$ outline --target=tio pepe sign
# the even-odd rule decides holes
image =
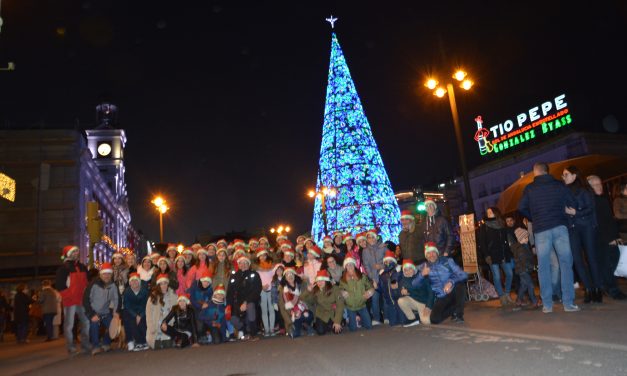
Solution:
[[[514,119],[508,119],[498,124],[488,127],[484,127],[482,116],[477,116],[475,120],[477,128],[474,138],[478,144],[481,155],[489,155],[498,154],[544,135],[555,131],[556,130],[570,125],[572,121],[565,94],[562,94],[554,98],[517,115]]]

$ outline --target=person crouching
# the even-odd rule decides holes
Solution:
[[[113,269],[111,263],[103,263],[99,272],[99,277],[90,283],[84,293],[83,299],[83,303],[86,314],[90,321],[90,340],[92,347],[92,356],[103,351],[109,351],[111,347],[111,340],[109,336],[109,326],[114,316],[118,319],[121,308],[121,301],[117,287],[113,282]],[[105,333],[102,342],[102,349],[100,346],[100,337],[99,333],[102,325],[105,329]]]
[[[401,295],[400,293],[399,282],[403,276],[400,272],[400,268],[397,268],[397,263],[394,252],[387,250],[383,259],[384,268],[379,271],[379,281],[377,285],[377,290],[383,299],[384,317],[388,322],[390,326],[393,326],[402,324],[404,320],[403,314],[398,304],[398,300]]]
[[[161,330],[174,340],[174,347],[181,348],[188,347],[191,343],[191,347],[198,347],[196,331],[196,321],[195,314],[190,301],[187,295],[179,295],[176,304],[162,322],[161,326]],[[168,324],[172,321],[172,325]]]
[[[405,259],[402,264],[403,276],[400,283],[402,297],[398,299],[398,304],[408,321],[403,327],[409,327],[417,325],[421,323],[426,324],[430,324],[430,315],[435,299],[435,295],[433,292],[428,278],[423,278],[421,283],[416,287],[412,287],[412,282],[415,278],[417,273],[416,267],[411,259]],[[417,319],[414,312],[418,313],[420,320]]]
[[[419,266],[417,275],[412,282],[412,287],[419,287],[423,279],[428,278],[432,289],[436,296],[436,298],[430,317],[431,324],[439,324],[450,316],[454,322],[460,323],[464,322],[463,316],[464,312],[465,290],[464,282],[467,280],[467,274],[454,262],[452,258],[445,257],[441,258],[437,247],[434,242],[428,242],[425,246],[425,255],[427,262]]]

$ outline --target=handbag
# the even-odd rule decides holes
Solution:
[[[113,317],[109,326],[109,336],[111,340],[113,340],[117,338],[120,334],[121,328],[121,321],[119,317],[120,316],[113,316]]]
[[[620,254],[619,259],[616,270],[615,269],[614,275],[620,277],[627,277],[627,245],[623,244],[619,244],[618,246]]]

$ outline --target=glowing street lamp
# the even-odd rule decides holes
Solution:
[[[328,187],[322,186],[319,191],[310,190],[308,193],[308,197],[312,198],[316,197],[320,199],[321,203],[321,211],[323,219],[325,235],[328,231],[327,220],[326,205],[326,201],[327,197],[331,198],[335,198],[337,196],[338,192],[337,188],[332,187]]]
[[[279,235],[283,234],[284,233],[288,233],[291,231],[291,227],[290,226],[286,226],[280,225],[276,228],[274,227],[270,229],[270,231],[272,234],[276,233]]]
[[[155,198],[151,201],[151,202],[159,213],[160,229],[160,242],[163,243],[163,214],[164,214],[170,209],[166,202],[166,200],[159,196]]]
[[[429,77],[425,83],[425,85],[428,89],[433,91],[433,94],[439,98],[443,98],[446,93],[448,93],[449,102],[453,119],[454,126],[458,150],[464,182],[465,192],[469,212],[474,214],[474,204],[471,191],[464,151],[458,112],[455,98],[453,82],[446,82],[446,89],[442,86],[438,86],[438,81],[433,77]],[[467,91],[471,89],[474,83],[468,76],[468,73],[463,70],[459,69],[452,74],[452,78],[458,82],[460,87],[461,88]]]

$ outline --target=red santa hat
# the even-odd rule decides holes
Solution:
[[[375,229],[371,229],[366,232],[366,237],[370,236],[374,236],[376,238],[378,234],[377,230]]]
[[[345,234],[342,231],[338,230],[337,230],[333,232],[333,238],[337,237],[338,236],[342,236]]]
[[[307,252],[311,253],[312,254],[317,258],[319,258],[321,255],[321,250],[316,244],[315,246],[308,250]]]
[[[208,256],[208,252],[205,248],[200,247],[197,251],[197,255],[202,254],[206,254],[204,255]]]
[[[162,262],[168,263],[168,259],[166,257],[160,256],[162,257],[159,257],[157,261],[157,265],[158,265]]]
[[[425,206],[425,208],[431,206],[432,206],[436,209],[437,209],[437,205],[436,202],[430,199],[426,200],[424,204]]]
[[[217,250],[218,247],[216,243],[210,243],[205,246],[205,247],[207,250],[212,247],[215,249],[213,250]]]
[[[356,241],[365,240],[363,241],[367,240],[367,237],[365,232],[362,232],[356,235]]]
[[[269,244],[269,241],[267,237],[263,236],[259,238],[259,242],[264,241]],[[287,238],[288,237],[284,238],[287,239]]]
[[[323,239],[323,243],[328,242],[333,243],[333,238],[331,238],[331,237],[327,235],[327,237],[326,235]]]
[[[424,249],[425,256],[430,252],[436,252],[439,256],[439,251],[437,248],[436,244],[433,242],[427,242],[425,245],[425,251]]]
[[[175,259],[175,264],[180,260],[181,260],[185,261],[185,257],[182,255],[178,255]]]
[[[410,259],[404,259],[402,263],[402,269],[410,268],[416,271],[416,267],[412,260]]]
[[[259,244],[260,241],[256,238],[250,238],[249,241],[249,245],[252,244]]]
[[[297,235],[296,242],[297,242],[302,239],[303,241],[307,238],[303,235],[299,235],[298,237]]]
[[[352,257],[348,256],[344,259],[343,264],[343,268],[346,268],[348,264],[354,264],[352,265],[356,266],[356,260]]]
[[[188,248],[187,248],[181,253],[184,255],[188,254],[193,256],[194,255],[194,251],[192,249]]]
[[[408,220],[415,220],[415,218],[411,211],[407,210],[405,210],[401,212],[401,220],[405,219]]]
[[[312,242],[314,244],[316,243],[310,238],[306,238],[304,242],[305,245],[307,242]]]
[[[211,283],[212,281],[212,275],[210,271],[208,270],[204,270],[199,279],[202,282],[207,282]]]
[[[156,282],[158,285],[164,282],[168,283],[169,285],[169,278],[167,274],[159,274],[157,278]]]
[[[285,275],[289,273],[293,273],[291,274],[297,275],[297,272],[295,268],[290,266],[286,266],[288,267],[285,267],[284,272],[283,271],[284,275]]]
[[[101,265],[99,273],[100,274],[109,273],[113,273],[113,271],[112,264],[107,262],[106,262],[102,264]]]
[[[286,240],[279,243],[279,247],[281,250],[286,249],[291,249],[293,248],[293,244],[288,240]]]
[[[394,252],[388,250],[388,251],[385,252],[385,255],[383,259],[383,262],[388,261],[396,263],[397,262],[396,259]]]
[[[177,246],[173,244],[169,244],[166,250],[166,252],[169,252],[171,250],[175,250],[175,251],[177,250]]]
[[[213,295],[226,295],[226,293],[225,288],[223,284],[219,284],[214,290]]]
[[[250,265],[251,262],[249,258],[244,255],[242,255],[237,258],[237,262],[238,264],[242,261],[244,261],[248,263]]]
[[[112,261],[115,258],[119,258],[123,259],[124,257],[124,255],[122,253],[118,252],[114,252],[111,257]]]
[[[79,248],[77,246],[73,245],[68,245],[63,248],[61,258],[63,259],[67,258],[74,252],[80,251],[79,250]]]
[[[233,259],[237,259],[239,256],[240,255],[246,255],[246,252],[244,247],[240,245],[236,247],[234,252],[233,255]]]
[[[255,255],[258,259],[262,254],[266,254],[264,255],[268,256],[268,251],[265,247],[263,248],[258,248],[256,251]]]
[[[221,247],[217,249],[216,254],[216,255],[220,253],[223,253],[228,256],[228,251],[225,247]]]
[[[351,233],[348,233],[344,235],[343,238],[342,242],[345,244],[349,239],[351,240],[355,240],[355,239]]]
[[[245,242],[243,240],[239,239],[234,239],[233,244],[234,247],[237,247],[238,245],[245,246]]]
[[[198,249],[202,247],[202,245],[198,243],[196,243],[191,246],[192,250],[196,251]]]
[[[150,255],[147,255],[143,257],[142,260],[141,264],[143,264],[143,262],[147,260],[151,262],[152,265],[153,261]]]
[[[141,279],[139,273],[134,272],[129,275],[129,282],[134,280],[141,281]]]
[[[216,242],[216,244],[219,248],[221,244],[222,245],[225,247],[229,244],[228,243],[225,239],[221,239]]]
[[[182,301],[186,303],[188,305],[190,304],[190,300],[188,295],[186,294],[179,294],[177,299],[177,303]]]
[[[331,280],[329,274],[326,270],[319,270],[316,275],[315,282],[322,281],[330,282]]]

